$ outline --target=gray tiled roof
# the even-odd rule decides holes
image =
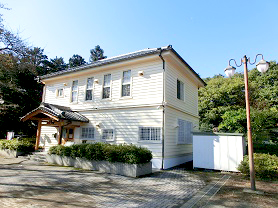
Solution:
[[[44,79],[53,77],[65,74],[83,70],[90,68],[94,68],[95,67],[114,63],[132,59],[141,57],[153,54],[158,54],[163,52],[164,51],[171,51],[189,68],[197,77],[204,85],[206,84],[199,76],[184,60],[172,47],[170,44],[169,46],[158,48],[146,49],[130,53],[117,56],[100,60],[92,63],[73,68],[69,68],[64,70],[48,74],[45,75],[40,77],[40,79]]]
[[[39,107],[35,109],[26,115],[26,116],[31,113],[37,110],[40,110],[50,114],[61,119],[73,121],[88,122],[89,122],[89,119],[88,119],[84,116],[78,112],[75,112],[73,111],[68,107],[56,105],[42,102]]]

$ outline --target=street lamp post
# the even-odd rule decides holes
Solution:
[[[230,65],[230,62],[233,60],[236,66],[238,67],[242,66],[243,63],[244,67],[244,73],[245,93],[246,106],[247,126],[248,146],[249,162],[250,176],[251,190],[256,191],[255,180],[254,160],[253,155],[253,149],[252,134],[251,130],[250,111],[249,95],[248,84],[248,74],[247,63],[251,64],[252,66],[256,61],[257,57],[260,55],[262,56],[262,60],[255,65],[257,65],[257,69],[262,73],[266,72],[267,71],[269,67],[269,63],[264,60],[262,54],[257,54],[254,63],[250,63],[250,58],[247,58],[246,54],[241,60],[241,64],[237,65],[236,61],[234,59],[230,59],[228,67],[225,69],[225,73],[228,77],[232,77],[234,75],[236,68]]]

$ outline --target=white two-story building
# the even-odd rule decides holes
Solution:
[[[24,116],[21,120],[38,120],[37,142],[36,147],[43,146],[46,150],[51,146],[68,142],[81,143],[101,142],[118,143],[130,143],[146,147],[152,151],[153,157],[153,167],[165,169],[192,160],[192,131],[198,130],[198,89],[206,84],[197,74],[172,47],[172,46],[158,48],[146,49],[97,61],[80,67],[72,68],[40,77],[44,84],[43,103],[36,109]]]

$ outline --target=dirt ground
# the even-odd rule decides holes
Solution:
[[[225,184],[219,191],[218,193],[211,197],[205,207],[240,207],[244,208],[249,207],[255,207],[274,208],[278,207],[278,180],[274,181],[269,181],[256,179],[256,189],[264,194],[247,193],[242,190],[246,189],[250,189],[250,183],[249,178],[239,173],[226,173],[228,172],[223,173],[219,172],[193,171],[194,172],[208,182],[214,180],[218,178],[223,174],[227,174],[231,176],[229,180]]]

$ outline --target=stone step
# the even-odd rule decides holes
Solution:
[[[33,152],[32,154],[28,155],[29,160],[31,160],[41,162],[46,162],[46,157],[45,159],[46,152]]]

